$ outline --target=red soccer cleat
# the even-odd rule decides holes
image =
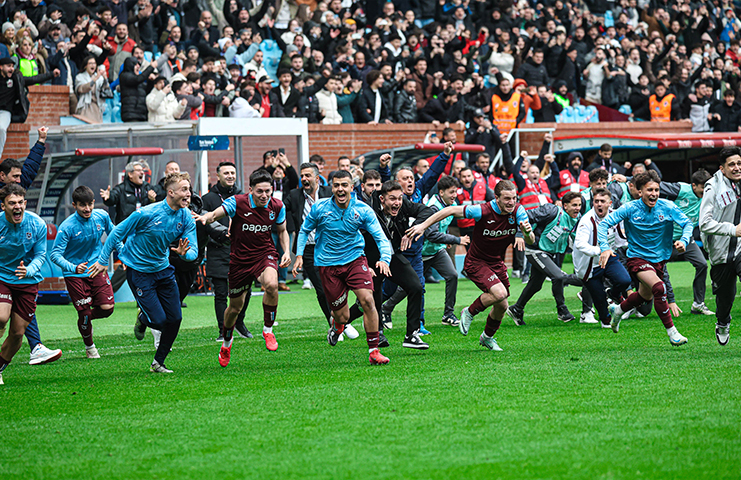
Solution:
[[[232,346],[226,347],[222,346],[220,350],[218,360],[219,360],[219,364],[223,367],[227,367],[230,361],[231,347]]]
[[[379,349],[375,349],[370,353],[369,360],[371,365],[384,365],[390,363],[390,359],[381,354]]]
[[[276,351],[278,347],[278,344],[276,339],[273,333],[267,333],[263,332],[263,336],[265,340],[266,344],[266,348],[270,351]]]

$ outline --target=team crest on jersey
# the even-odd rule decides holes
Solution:
[[[30,232],[26,232],[26,235],[27,239],[31,239],[32,237],[32,233]]]
[[[359,217],[359,213],[357,212],[354,213],[354,218],[357,220]]]
[[[362,265],[362,270],[366,272],[368,271],[366,265]]]
[[[101,231],[102,230],[102,226],[100,224],[96,224],[97,231]]]
[[[269,214],[269,218],[271,221],[275,219],[275,213],[274,211],[270,211]]]
[[[182,223],[180,222],[177,223],[177,228],[178,230],[182,229]]]
[[[143,294],[143,290],[142,292],[141,288],[137,288],[136,293],[138,294],[136,295],[141,297]]]
[[[664,221],[664,218],[663,214],[660,214],[658,215],[659,221]]]
[[[508,219],[508,220],[510,224],[514,224],[515,222],[515,220],[513,216],[509,216]]]

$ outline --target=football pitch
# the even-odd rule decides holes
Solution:
[[[4,373],[5,387],[0,387],[1,417],[0,477],[4,479],[195,479],[294,478],[363,479],[496,478],[519,479],[702,479],[741,478],[741,330],[732,328],[730,344],[721,348],[714,337],[715,317],[690,316],[692,268],[686,263],[669,266],[682,316],[676,320],[679,331],[690,340],[686,346],[672,347],[656,313],[622,322],[619,335],[595,325],[579,324],[578,288],[566,287],[567,303],[578,320],[567,324],[557,320],[549,282],[527,307],[524,328],[506,318],[496,337],[504,352],[490,352],[477,344],[486,314],[477,316],[466,338],[456,328],[441,325],[444,284],[428,285],[426,300],[429,351],[402,349],[404,308],[394,312],[387,366],[369,367],[365,334],[354,340],[330,347],[314,292],[292,285],[293,292],[280,295],[276,333],[279,351],[268,352],[261,337],[261,298],[253,296],[245,323],[257,338],[235,339],[230,366],[220,368],[212,297],[189,296],[182,329],[166,365],[176,373],[158,376],[147,371],[153,355],[151,333],[140,343],[133,338],[134,304],[118,304],[112,317],[94,322],[95,340],[102,359],[86,360],[73,306],[40,306],[37,312],[44,344],[65,351],[62,359],[50,365],[29,367],[27,342]],[[456,314],[480,293],[468,280],[460,281]],[[512,296],[516,299],[523,285],[513,278]],[[707,305],[714,310],[715,301],[708,287]],[[740,318],[741,303],[734,308],[734,317]]]

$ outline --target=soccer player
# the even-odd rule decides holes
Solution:
[[[741,277],[741,242],[737,241],[741,234],[741,147],[724,147],[720,153],[720,169],[706,182],[699,215],[699,224],[703,242],[709,254],[711,266],[710,273],[713,291],[716,297],[716,338],[720,345],[725,345],[729,342],[731,317],[730,313],[736,294],[736,278]]]
[[[90,278],[86,272],[88,265],[97,261],[103,246],[101,239],[103,234],[110,234],[114,226],[107,212],[95,208],[94,193],[88,186],[79,186],[72,192],[72,204],[75,212],[59,225],[57,236],[49,258],[62,269],[67,289],[74,306],[78,313],[78,329],[85,345],[87,358],[101,358],[94,343],[92,320],[109,317],[114,311],[114,294],[107,271]]]
[[[288,267],[291,261],[289,239],[286,227],[286,210],[283,202],[272,196],[272,176],[264,170],[257,170],[250,175],[250,193],[233,196],[225,200],[220,207],[195,219],[207,224],[227,215],[232,219],[230,228],[231,244],[229,275],[229,305],[225,311],[224,326],[224,339],[219,355],[219,364],[225,368],[230,362],[233,333],[237,317],[242,310],[253,281],[258,280],[265,289],[263,299],[263,335],[268,351],[277,351],[278,345],[273,330],[278,304],[278,267]],[[278,253],[272,240],[271,227],[275,224],[284,253],[278,264]]]
[[[8,335],[0,348],[0,385],[3,384],[2,373],[20,348],[25,331],[35,313],[38,285],[43,279],[40,270],[46,258],[46,223],[33,212],[26,212],[25,190],[19,185],[11,183],[0,189],[0,202],[4,214],[0,219],[0,329],[4,330],[9,321]]]
[[[474,316],[491,306],[484,331],[479,338],[479,344],[493,351],[502,351],[493,337],[500,326],[503,317],[508,308],[507,299],[509,295],[509,280],[504,260],[507,248],[514,243],[516,248],[523,249],[526,241],[529,245],[536,241],[526,213],[523,207],[517,203],[517,188],[512,182],[502,180],[495,187],[495,200],[480,205],[449,206],[434,214],[423,223],[410,228],[406,234],[411,238],[418,238],[431,225],[451,215],[460,218],[473,218],[476,222],[472,235],[470,247],[466,256],[464,267],[470,279],[484,292],[468,307],[462,309],[459,327],[461,333],[467,336]],[[515,238],[518,226],[524,237],[524,241]]]
[[[369,267],[364,253],[365,243],[360,229],[367,231],[375,240],[380,252],[380,260],[374,265],[380,275],[390,276],[389,265],[392,253],[391,244],[384,234],[373,209],[352,195],[353,181],[350,172],[336,171],[332,178],[332,197],[317,201],[305,219],[298,236],[297,254],[293,271],[294,277],[302,266],[309,235],[316,231],[316,246],[314,252],[314,263],[318,266],[327,301],[332,311],[331,322],[327,338],[330,345],[336,345],[350,316],[347,300],[348,291],[352,290],[360,302],[369,350],[369,360],[371,365],[387,364],[390,360],[379,352],[379,316],[374,301],[373,274]]]
[[[667,299],[666,285],[662,280],[665,264],[671,255],[673,245],[679,253],[684,253],[692,235],[692,223],[676,205],[669,201],[659,198],[660,186],[660,178],[653,170],[634,176],[634,184],[640,195],[640,199],[626,204],[608,215],[598,226],[598,239],[601,251],[599,264],[602,269],[606,268],[611,257],[615,255],[608,242],[608,230],[623,221],[628,243],[627,258],[627,269],[632,276],[636,277],[639,284],[638,290],[629,295],[620,305],[611,306],[611,327],[616,334],[619,330],[620,320],[629,316],[631,310],[653,299],[655,309],[666,329],[671,344],[677,346],[687,343],[687,339],[678,332],[672,320],[672,315]],[[672,242],[673,230],[673,223],[678,223],[684,232],[679,240]]]
[[[126,272],[127,280],[141,311],[134,331],[138,339],[142,339],[146,327],[160,332],[160,339],[150,370],[154,373],[173,373],[165,365],[165,361],[178,334],[182,318],[181,304],[173,267],[169,264],[168,251],[176,251],[185,261],[194,261],[198,255],[198,249],[195,222],[188,207],[191,195],[191,183],[189,173],[171,173],[165,180],[166,200],[136,210],[124,221],[115,227],[106,240],[97,261],[87,268],[90,276],[94,277],[105,272],[112,250],[119,247],[123,239],[128,239],[118,253],[122,263],[127,266]],[[178,240],[177,247],[169,247],[174,240]]]
[[[609,214],[612,201],[610,192],[603,188],[599,188],[590,191],[590,200],[594,207],[584,214],[578,224],[574,241],[573,260],[576,273],[585,283],[585,287],[591,295],[597,310],[600,322],[603,328],[610,328],[610,317],[605,289],[604,279],[607,278],[611,283],[611,287],[608,293],[611,299],[617,303],[621,302],[623,293],[630,286],[631,280],[629,274],[617,257],[610,257],[605,268],[599,267],[598,260],[601,251],[598,243],[597,228],[601,221]],[[619,234],[616,226],[611,228],[608,234],[608,241],[612,249],[616,251],[614,240]],[[595,172],[602,172],[606,175],[606,170],[598,168],[590,172],[590,179]]]
[[[531,277],[515,304],[507,308],[507,313],[519,327],[526,324],[523,319],[525,305],[541,288],[546,278],[552,278],[552,291],[557,307],[558,320],[569,322],[575,318],[569,311],[565,303],[563,288],[564,284],[582,286],[582,281],[576,275],[564,273],[561,269],[565,252],[574,236],[581,209],[581,194],[576,192],[568,192],[562,196],[562,207],[551,204],[546,204],[527,212],[529,223],[533,225],[535,240],[534,245],[525,249],[527,259],[532,265]],[[584,323],[596,323],[596,320],[583,317],[580,321]]]

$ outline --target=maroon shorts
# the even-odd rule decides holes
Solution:
[[[486,263],[476,259],[469,260],[470,256],[466,256],[464,264],[464,268],[469,279],[479,288],[484,292],[488,293],[492,287],[500,283],[504,285],[509,295],[510,286],[507,268],[504,262],[498,262],[492,265]]]
[[[104,272],[93,277],[65,277],[65,283],[71,299],[76,310],[80,311],[97,306],[114,304],[114,293],[107,272]]]
[[[367,265],[366,257],[361,256],[346,265],[338,266],[333,266],[319,267],[319,271],[323,289],[331,311],[337,311],[347,304],[348,290],[355,290],[366,289],[373,290],[373,278],[370,270]]]
[[[278,262],[276,256],[272,253],[262,257],[257,262],[247,265],[230,262],[228,275],[229,297],[234,298],[239,297],[250,288],[253,282],[269,267],[278,271]]]
[[[0,281],[0,303],[8,303],[12,304],[11,313],[17,314],[30,323],[35,313],[38,288],[38,284],[10,284]]]
[[[650,271],[655,272],[659,279],[663,279],[665,266],[666,262],[654,263],[648,261],[640,258],[628,258],[626,264],[627,269],[632,278],[637,281],[637,274],[641,272]]]

